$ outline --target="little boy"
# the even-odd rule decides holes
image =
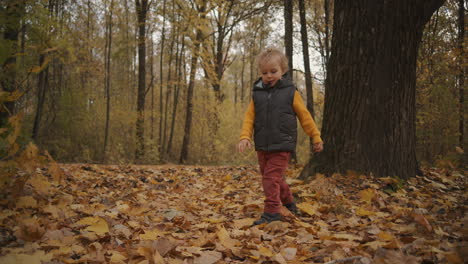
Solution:
[[[323,143],[315,123],[304,104],[300,95],[291,81],[282,77],[288,70],[288,61],[286,57],[280,50],[273,48],[268,48],[257,56],[257,64],[261,78],[254,83],[252,99],[246,112],[238,145],[238,151],[242,152],[251,146],[252,130],[254,137],[254,141],[262,176],[262,182],[265,198],[264,212],[259,220],[254,221],[254,225],[282,220],[280,212],[282,204],[293,213],[297,213],[297,208],[290,190],[283,177],[288,164],[291,153],[295,149],[297,137],[296,115],[304,130],[313,140],[313,152],[319,152],[323,151]]]

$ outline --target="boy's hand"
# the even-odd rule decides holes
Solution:
[[[242,153],[243,152],[248,148],[251,148],[252,146],[251,142],[247,139],[242,139],[238,144],[238,151]]]
[[[319,143],[314,143],[313,147],[313,151],[317,153],[318,152],[324,151],[323,150],[323,142],[317,142]]]

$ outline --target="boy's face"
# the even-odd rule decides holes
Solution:
[[[281,66],[278,58],[273,57],[263,63],[260,67],[260,72],[262,80],[264,84],[268,84],[272,88],[281,78],[284,73],[284,71]]]

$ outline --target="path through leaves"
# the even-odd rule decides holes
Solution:
[[[199,264],[222,263],[451,263],[463,263],[467,258],[468,219],[466,215],[467,199],[467,179],[461,172],[432,169],[425,171],[425,176],[412,178],[406,185],[391,178],[373,179],[367,176],[351,173],[329,177],[319,175],[311,182],[305,183],[295,178],[301,168],[290,168],[286,176],[302,214],[298,219],[285,209],[283,213],[287,221],[252,227],[252,222],[262,214],[263,199],[257,167],[139,166],[110,166],[76,164],[53,166],[35,170],[24,184],[21,194],[12,189],[1,203],[0,224],[0,263],[190,263]],[[22,178],[18,174],[17,183]]]

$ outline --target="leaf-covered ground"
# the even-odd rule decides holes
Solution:
[[[312,181],[307,183],[295,179],[301,168],[289,168],[287,178],[302,214],[296,218],[285,209],[283,213],[287,221],[252,227],[252,222],[262,214],[263,199],[257,167],[139,166],[110,166],[75,164],[54,166],[35,170],[25,183],[20,181],[25,176],[18,173],[15,186],[25,184],[21,192],[12,188],[1,202],[0,225],[0,263],[194,263],[198,264],[227,263],[466,263],[468,231],[466,176],[462,172],[431,169],[425,171],[425,176],[412,178],[406,185],[391,178],[377,179],[352,173],[327,177],[319,175]]]

